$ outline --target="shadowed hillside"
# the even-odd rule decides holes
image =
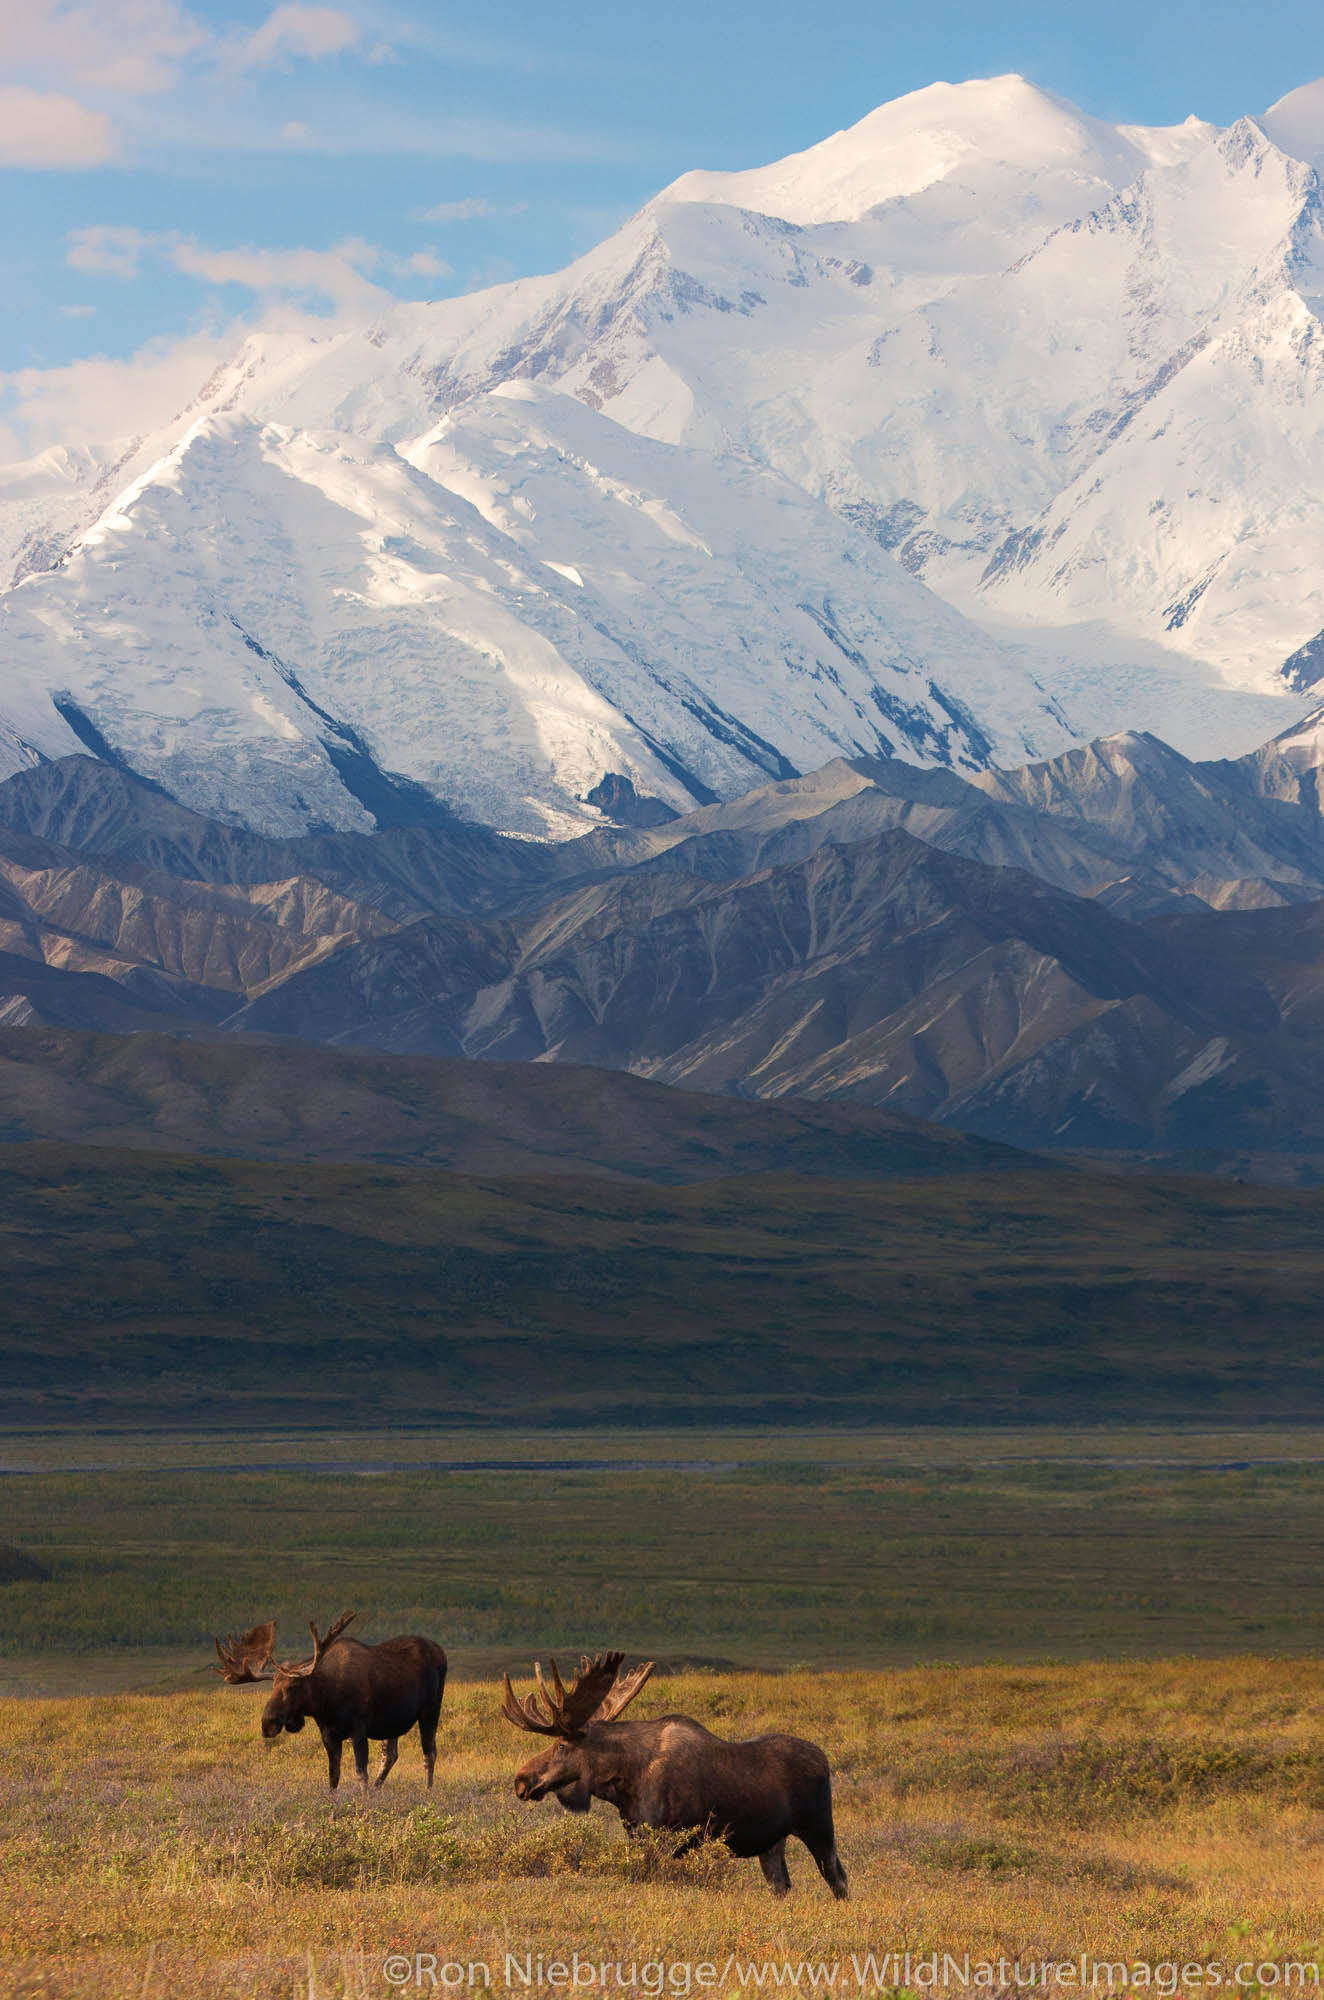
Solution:
[[[36,1145],[0,1150],[0,1251],[7,1273],[0,1314],[10,1421],[635,1423],[1131,1421],[1156,1418],[1320,1421],[1324,1408],[1318,1301],[1324,1277],[1324,1197],[1192,1181],[1085,1180],[1079,1173],[967,1175],[877,1185],[768,1175],[669,1189],[596,1179],[493,1180],[398,1168],[264,1165]]]
[[[245,1041],[196,1042],[161,1034],[99,1035],[56,1029],[0,1029],[0,1140],[53,1139],[96,1145],[306,1161],[391,1161],[483,1174],[602,1174],[673,1184],[772,1171],[865,1180],[1034,1168],[1033,1157],[999,1144],[869,1106],[790,1099],[770,1102],[681,1091],[615,1071],[559,1065],[456,1061]]]

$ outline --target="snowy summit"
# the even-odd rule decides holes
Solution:
[[[77,439],[0,474],[0,771],[87,747],[131,766],[194,806],[274,832],[362,826],[436,805],[498,827],[558,836],[598,823],[608,776],[678,812],[855,754],[972,771],[1044,757],[1107,729],[1155,730],[1192,755],[1238,754],[1317,704],[1324,670],[1324,263],[1319,165],[1324,159],[1324,83],[1294,92],[1258,119],[1154,129],[1104,124],[1015,76],[914,92],[800,155],[746,173],[689,172],[606,242],[563,272],[311,334],[260,330],[164,427],[146,437]]]

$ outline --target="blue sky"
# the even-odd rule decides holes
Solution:
[[[930,82],[1018,70],[1103,117],[1166,124],[1193,112],[1223,124],[1324,71],[1324,14],[1306,0],[1150,0],[916,6],[857,0],[834,6],[693,0],[646,8],[571,0],[559,9],[525,0],[491,0],[482,8],[389,0],[213,6],[185,0],[0,0],[0,402],[16,428],[0,447],[33,444],[86,421],[122,379],[97,363],[140,355],[139,373],[198,363],[246,322],[277,311],[356,311],[380,291],[427,298],[563,263],[601,238],[659,187],[689,167],[755,165],[810,144],[889,98]]]

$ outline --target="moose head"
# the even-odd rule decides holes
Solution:
[[[304,1727],[311,1701],[310,1681],[326,1651],[357,1615],[349,1610],[332,1623],[324,1635],[319,1635],[316,1625],[309,1622],[314,1648],[311,1660],[300,1662],[275,1662],[273,1653],[276,1627],[274,1618],[242,1635],[232,1634],[215,1642],[220,1665],[214,1669],[231,1685],[271,1678],[272,1694],[261,1716],[261,1734],[270,1741],[285,1732],[296,1733]]]
[[[587,1812],[594,1795],[613,1800],[610,1749],[596,1733],[599,1726],[614,1721],[639,1692],[654,1670],[651,1660],[622,1676],[623,1653],[618,1651],[583,1659],[575,1681],[567,1690],[553,1660],[550,1664],[551,1686],[544,1680],[540,1663],[534,1666],[539,1690],[522,1702],[516,1697],[508,1674],[504,1678],[503,1713],[508,1721],[527,1732],[556,1738],[553,1747],[528,1761],[515,1776],[515,1792],[520,1799],[530,1803],[552,1795],[566,1811]]]

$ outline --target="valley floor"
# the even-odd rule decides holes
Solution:
[[[551,1650],[622,1645],[678,1669],[873,1668],[933,1663],[1317,1651],[1324,1626],[1324,1433],[1290,1426],[1198,1431],[1140,1425],[1120,1429],[424,1431],[380,1433],[15,1432],[0,1436],[0,1538],[45,1573],[0,1584],[0,1695],[196,1689],[210,1684],[211,1636],[274,1615],[293,1641],[353,1605],[365,1637],[417,1629],[443,1640],[459,1678],[482,1678]]]
[[[436,1989],[414,1980],[415,1953],[487,1967],[503,1992],[506,1953],[666,1962],[675,2000],[694,1965],[717,1964],[723,2000],[802,1960],[839,1965],[834,1992],[861,1993],[852,1954],[912,1953],[877,1976],[884,1989],[958,1988],[921,1968],[932,1952],[1056,1961],[1090,1955],[1163,1965],[1320,1960],[1324,1761],[1318,1649],[1324,1622],[1324,1434],[1294,1427],[1197,1431],[1141,1425],[1111,1430],[300,1432],[11,1431],[0,1436],[1,1557],[43,1572],[0,1585],[0,1994],[31,2000],[329,2000]],[[833,1903],[803,1852],[790,1855],[795,1895],[774,1904],[753,1864],[627,1851],[614,1814],[600,1805],[586,1820],[516,1803],[510,1780],[527,1747],[497,1712],[498,1672],[612,1643],[661,1662],[639,1712],[689,1711],[729,1737],[782,1727],[822,1742],[831,1756],[850,1902]],[[413,1628],[440,1636],[453,1657],[436,1790],[428,1795],[412,1737],[382,1795],[329,1797],[313,1731],[265,1750],[256,1730],[263,1690],[222,1687],[209,1672],[210,1635],[276,1612],[288,1643],[353,1604],[365,1638]],[[392,1953],[409,1967],[403,1988],[383,1971]]]
[[[0,1703],[0,1992],[33,2000],[101,2000],[108,1994],[158,2000],[305,2000],[429,1991],[428,1954],[463,1965],[450,1991],[506,1991],[507,1958],[637,1963],[636,1992],[661,1976],[674,1994],[707,1963],[722,1995],[756,1991],[785,1965],[827,1966],[832,1991],[961,1989],[924,1959],[944,1952],[982,1962],[1099,1959],[1153,1967],[1154,1991],[1208,1990],[1215,1962],[1228,1984],[1245,1963],[1258,1999],[1293,1961],[1319,1961],[1324,1772],[1318,1701],[1319,1660],[1240,1659],[832,1673],[666,1675],[646,1691],[647,1712],[688,1711],[728,1736],[782,1727],[821,1740],[834,1763],[839,1845],[851,1879],[851,1901],[833,1903],[802,1850],[788,1852],[795,1890],[781,1905],[770,1899],[754,1865],[709,1852],[677,1864],[647,1847],[628,1853],[615,1814],[600,1805],[586,1819],[516,1803],[510,1782],[525,1745],[500,1719],[495,1683],[463,1682],[447,1696],[436,1790],[428,1795],[412,1740],[382,1795],[330,1797],[311,1731],[266,1755],[255,1730],[260,1693],[222,1689],[159,1696]],[[852,1957],[910,1952],[911,1966],[860,1968]]]

